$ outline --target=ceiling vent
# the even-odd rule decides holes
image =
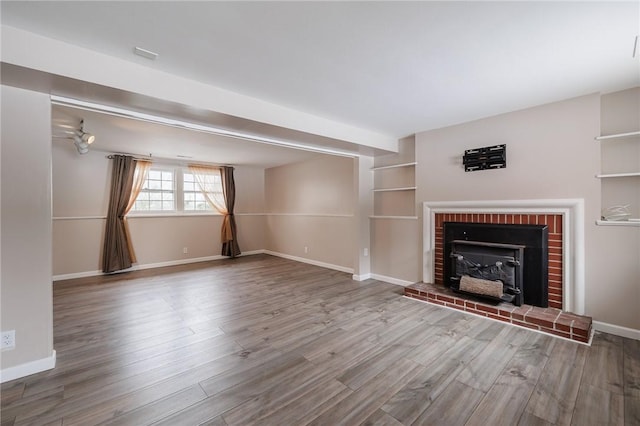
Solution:
[[[155,60],[158,56],[158,54],[149,50],[144,49],[136,46],[135,48],[134,46],[134,54],[151,60]]]

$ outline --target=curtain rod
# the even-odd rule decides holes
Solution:
[[[138,154],[126,153],[119,152],[117,153],[110,153],[104,157],[108,159],[112,159],[116,155],[121,155],[133,157],[134,160],[148,161],[152,162],[156,161],[161,164],[184,165],[200,165],[218,167],[235,167],[234,165],[226,164],[220,164],[198,161],[189,161],[189,159],[177,159],[162,157],[156,157],[151,154],[147,156]]]

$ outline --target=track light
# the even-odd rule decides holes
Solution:
[[[95,141],[95,135],[83,131],[83,125],[84,121],[82,120],[80,123],[80,130],[75,131],[75,135],[73,136],[74,144],[77,149],[79,154],[86,154],[89,150],[89,145]]]

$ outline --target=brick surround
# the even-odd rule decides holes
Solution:
[[[547,225],[549,229],[549,257],[548,261],[549,269],[548,275],[549,307],[553,308],[562,309],[563,305],[563,263],[562,242],[563,238],[562,215],[544,214],[468,214],[436,213],[435,218],[435,284],[443,284],[443,222],[481,223],[496,224],[526,224]]]
[[[408,297],[509,323],[514,325],[528,328],[588,344],[592,329],[592,318],[563,311],[563,214],[481,213],[435,213],[433,217],[434,283],[418,283],[405,287],[404,294]],[[488,224],[526,224],[547,225],[549,233],[548,260],[549,269],[548,273],[549,307],[545,308],[523,305],[519,307],[506,303],[495,304],[485,300],[455,293],[443,284],[444,271],[443,266],[443,222],[483,223]]]

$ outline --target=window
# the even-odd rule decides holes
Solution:
[[[214,209],[206,199],[192,173],[187,172],[183,172],[183,183],[184,211],[213,211]],[[213,180],[215,187],[215,191],[207,193],[211,199],[217,199],[222,196],[222,185],[220,176],[214,176]]]
[[[175,210],[175,202],[176,196],[174,174],[174,170],[157,169],[151,168],[141,191],[137,198],[131,212],[146,212],[171,211]]]
[[[130,212],[132,215],[149,213],[153,214],[162,213],[170,214],[181,213],[196,213],[218,214],[218,210],[211,206],[200,189],[194,175],[185,168],[168,166],[157,166],[150,169],[145,183]],[[218,203],[224,202],[221,177],[213,174],[207,182],[207,189],[214,189],[207,195]]]

